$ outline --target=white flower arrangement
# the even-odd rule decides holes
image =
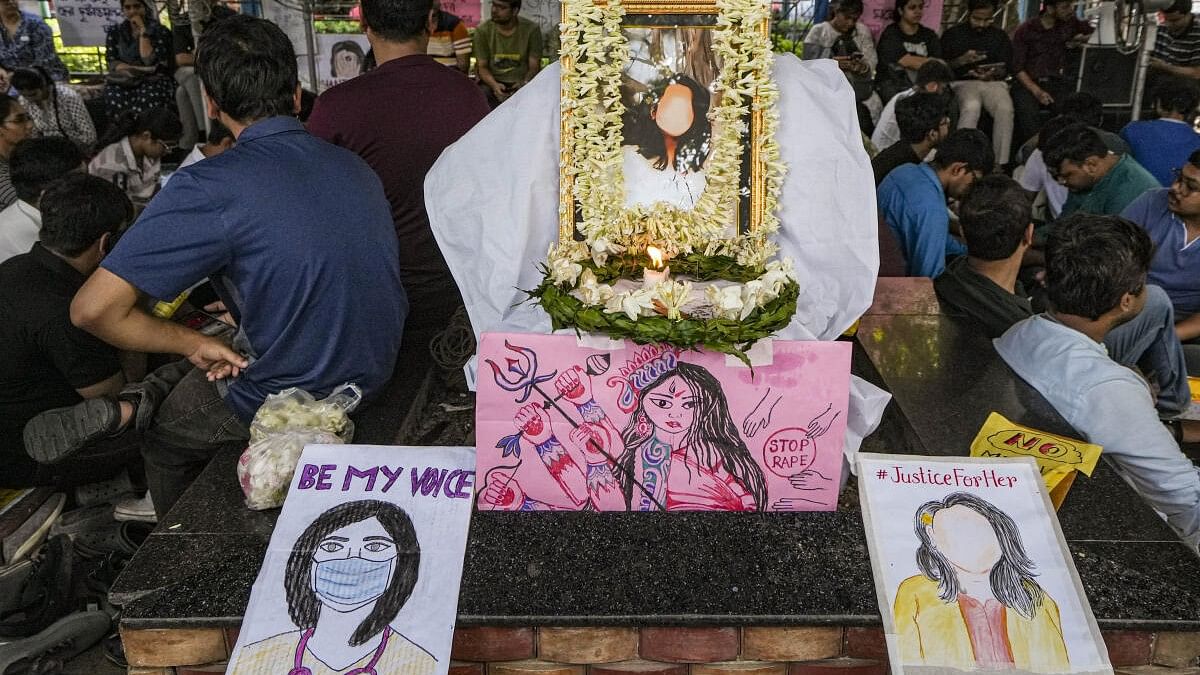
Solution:
[[[563,0],[562,61],[563,169],[570,179],[572,198],[559,202],[565,217],[578,204],[581,216],[577,226],[585,241],[563,240],[548,251],[546,283],[535,294],[556,321],[569,323],[580,318],[563,301],[603,315],[588,314],[585,323],[609,326],[621,314],[632,321],[653,317],[751,322],[750,333],[759,334],[791,318],[797,288],[790,260],[772,260],[779,249],[770,239],[780,225],[775,213],[785,170],[776,141],[778,89],[771,80],[772,51],[768,37],[756,28],[769,22],[770,3],[766,0],[716,0],[718,12],[712,42],[713,53],[722,66],[713,91],[711,154],[705,165],[706,187],[691,210],[677,209],[664,203],[626,208],[623,169],[621,80],[630,52],[622,27],[625,11],[621,1]],[[729,285],[709,285],[696,294],[690,281],[674,279],[643,288],[621,290],[607,282],[632,277],[631,260],[651,245],[661,248],[669,259],[688,258],[688,267],[708,280],[727,278],[720,270],[734,274]],[[743,146],[751,119],[759,120],[751,141],[765,171],[761,221],[750,232],[728,237],[744,189],[741,185]],[[547,294],[547,283],[559,291]]]

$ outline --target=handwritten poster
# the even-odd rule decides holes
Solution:
[[[835,510],[839,490],[849,386],[850,344],[844,342],[772,341],[770,364],[750,368],[723,354],[613,341],[610,349],[582,346],[574,335],[482,334],[477,399],[478,508],[482,510],[693,510],[796,511]]]
[[[884,28],[894,22],[895,0],[864,0],[864,10],[860,21],[870,29],[873,39],[877,41]],[[921,24],[941,35],[941,28],[944,0],[925,0]]]
[[[920,457],[861,453],[857,459],[862,512],[893,674],[965,671],[1056,673],[1112,673],[1107,653],[1037,467],[1032,458],[995,458]]]
[[[120,0],[57,0],[54,5],[64,46],[101,46],[106,44],[105,27],[124,21]]]
[[[366,54],[371,49],[365,34],[317,34],[316,39],[318,53],[315,58],[319,83],[318,93],[353,78],[365,72],[366,62]]]
[[[1037,464],[1049,491],[1052,502],[1056,510],[1060,507],[1078,472],[1091,476],[1102,452],[1101,446],[1040,431],[1014,423],[998,413],[992,411],[971,445],[971,457],[1032,457]]]
[[[459,17],[467,26],[472,28],[477,27],[482,20],[482,13],[481,0],[441,0],[441,6],[442,10]],[[521,12],[523,16],[525,11],[523,4]]]
[[[243,675],[274,675],[278,673],[402,673],[406,675],[445,675],[448,670],[474,482],[474,452],[469,448],[311,445],[303,452],[254,586],[228,672]]]
[[[262,7],[263,17],[275,23],[288,37],[297,55],[307,55],[310,50],[308,45],[307,30],[308,17],[303,10],[293,6],[284,4],[276,0],[262,0]],[[302,67],[302,72],[306,69]]]

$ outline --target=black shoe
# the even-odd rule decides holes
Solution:
[[[47,464],[59,461],[71,455],[95,441],[112,435],[120,429],[120,407],[116,400],[105,398],[87,399],[74,406],[54,409],[38,414],[25,425],[23,437],[27,453],[38,462]]]
[[[15,675],[53,673],[63,672],[63,664],[94,645],[108,634],[111,626],[111,619],[106,613],[98,611],[72,613],[62,618],[34,636],[6,644],[0,645],[0,675]]]
[[[15,604],[17,608],[0,617],[0,637],[26,637],[34,635],[75,609],[76,604],[72,596],[75,585],[75,563],[77,558],[70,539],[64,535],[54,536],[44,544],[20,593],[20,599]],[[5,672],[0,668],[0,675]]]

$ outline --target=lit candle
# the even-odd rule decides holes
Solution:
[[[647,250],[652,266],[643,268],[643,287],[648,288],[656,285],[669,279],[670,267],[664,265],[662,252],[657,248],[653,246],[648,246]]]

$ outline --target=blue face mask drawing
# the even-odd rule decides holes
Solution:
[[[313,588],[317,595],[330,604],[357,606],[380,597],[385,591],[392,575],[394,559],[379,561],[373,561],[358,557],[350,557],[317,562],[314,566]]]

